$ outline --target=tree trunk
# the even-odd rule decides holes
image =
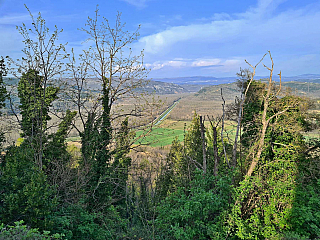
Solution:
[[[202,120],[202,116],[200,116],[200,127],[202,142],[203,158],[203,170],[206,175],[207,165],[206,156],[206,152],[205,135],[204,124],[204,120]]]
[[[217,139],[217,131],[216,127],[213,127],[213,143],[214,159],[214,176],[217,176],[218,172],[218,165],[219,161],[218,156]]]

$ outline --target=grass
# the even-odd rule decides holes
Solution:
[[[70,142],[71,140],[71,142],[76,141],[81,141],[81,137],[80,136],[76,136],[74,137],[68,137],[66,140],[66,142]]]
[[[157,147],[171,145],[173,139],[178,138],[179,141],[183,141],[184,134],[184,130],[166,128],[162,128],[160,127],[158,128],[154,128],[151,133],[142,139],[135,143],[138,144],[148,145],[152,147]],[[138,131],[135,136],[141,136],[143,133],[143,131]]]
[[[167,119],[163,119],[161,123],[154,127],[153,128],[150,134],[136,142],[134,143],[137,144],[148,145],[152,147],[159,147],[171,145],[172,141],[177,137],[179,141],[183,141],[184,135],[184,130],[185,126],[188,127],[191,123],[191,121],[178,121]],[[82,139],[78,136],[74,137],[68,137],[65,142],[78,142]],[[142,130],[140,130],[136,132],[136,137],[138,137],[146,133]]]
[[[148,145],[152,147],[159,147],[171,145],[172,141],[177,137],[179,141],[183,141],[184,135],[184,125],[189,126],[191,122],[189,121],[175,121],[168,119],[164,119],[161,123],[153,128],[150,134],[136,142],[136,144],[139,144]],[[145,133],[141,130],[136,132],[136,136],[138,137]]]
[[[135,142],[136,145],[142,144],[143,145],[147,145],[151,147],[162,147],[167,146],[172,144],[172,142],[176,137],[182,143],[184,136],[184,128],[187,130],[191,123],[191,121],[179,121],[168,118],[165,118],[161,123],[153,127],[151,133]],[[234,139],[235,131],[235,127],[232,122],[226,120],[225,125],[225,132],[226,130],[225,136],[229,136],[232,139]],[[78,142],[82,139],[78,136],[72,137],[67,138],[66,142]],[[136,132],[136,138],[146,133],[143,129]],[[207,120],[204,125],[207,129],[211,128],[210,124]]]
[[[145,137],[141,140],[136,142],[135,144],[139,144],[148,145],[152,147],[159,147],[171,145],[173,140],[176,138],[182,142],[184,137],[184,128],[188,129],[192,121],[177,121],[170,119],[165,119],[161,124],[153,129],[150,134]],[[230,121],[226,121],[225,126],[225,131],[229,134],[227,135],[232,138],[230,139],[234,139],[235,132],[235,128]],[[137,137],[141,136],[144,132],[142,130],[135,133]],[[209,122],[205,122],[205,126],[210,129]]]

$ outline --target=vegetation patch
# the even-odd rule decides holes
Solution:
[[[171,145],[173,139],[178,138],[179,141],[183,141],[184,134],[184,130],[179,129],[163,128],[154,128],[151,133],[134,143],[136,144],[149,145],[153,147],[155,147]],[[138,137],[144,134],[145,134],[145,132],[141,130],[142,131],[137,131],[136,136]]]

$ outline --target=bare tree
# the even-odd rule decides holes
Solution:
[[[240,74],[236,74],[240,77],[238,84],[241,90],[241,94],[239,99],[236,99],[239,101],[235,104],[239,106],[237,108],[236,106],[237,113],[237,117],[236,122],[237,120],[237,125],[234,143],[233,147],[232,160],[232,166],[235,168],[237,164],[237,154],[238,140],[240,132],[241,126],[241,122],[243,114],[243,110],[244,104],[246,100],[247,93],[253,80],[253,74],[248,70],[244,70],[240,69]],[[249,82],[244,82],[247,80]]]
[[[132,90],[143,85],[148,73],[147,69],[143,65],[143,51],[138,55],[133,55],[130,45],[135,41],[136,41],[139,35],[139,27],[135,32],[130,33],[124,29],[126,24],[121,22],[121,14],[118,12],[114,26],[111,26],[108,20],[104,17],[100,17],[98,9],[96,9],[94,18],[88,17],[86,27],[81,29],[90,37],[86,40],[93,45],[88,50],[84,50],[84,54],[82,56],[82,60],[87,63],[89,68],[95,76],[101,83],[101,85],[105,85],[110,91],[109,104],[110,110],[117,100],[130,97],[136,97],[137,94]],[[116,114],[113,118],[114,119],[124,114]]]
[[[282,110],[278,111],[270,116],[267,115],[271,102],[281,93],[281,70],[279,74],[280,80],[280,84],[277,89],[274,85],[273,77],[274,63],[270,51],[268,52],[271,62],[271,67],[264,65],[264,67],[268,69],[270,73],[269,76],[266,89],[263,96],[263,111],[261,116],[261,120],[262,128],[258,138],[255,144],[251,147],[247,156],[247,160],[252,155],[253,157],[250,165],[247,171],[246,175],[251,176],[254,170],[260,159],[262,152],[264,148],[264,143],[266,132],[271,120],[283,114],[293,107],[295,107],[298,102],[294,101],[289,103],[285,106],[282,106]],[[257,65],[253,66],[246,61],[253,69],[252,79],[256,71],[255,70]],[[265,54],[258,64],[262,61],[266,54]]]
[[[214,119],[210,119],[209,115],[206,116],[208,117],[212,130],[213,146],[214,164],[214,176],[217,176],[218,174],[218,165],[220,161],[220,159],[218,153],[218,144],[217,129],[217,125],[220,123],[215,123]]]
[[[200,129],[202,141],[203,160],[203,171],[205,175],[207,171],[207,163],[206,154],[207,156],[206,149],[206,142],[205,135],[204,120],[205,122],[204,117],[203,119],[201,115],[199,119],[200,123]]]
[[[47,101],[48,89],[54,85],[55,78],[64,71],[62,60],[66,57],[65,52],[65,45],[57,43],[59,34],[63,31],[55,27],[54,31],[50,32],[45,21],[39,12],[37,19],[33,16],[28,8],[26,7],[32,19],[32,26],[30,28],[23,24],[17,28],[24,40],[25,47],[22,51],[24,55],[21,60],[15,60],[9,57],[8,56],[11,72],[9,72],[19,79],[20,79],[22,73],[30,84],[35,86],[37,81],[39,80],[37,76],[40,76],[40,88],[41,90],[38,96],[30,96],[30,102],[33,98],[34,104],[40,105],[36,108],[41,109],[49,108],[50,106]],[[47,116],[44,116],[44,111],[40,110],[33,124],[34,129],[38,129],[40,131],[31,133],[31,138],[26,139],[33,141],[32,139],[37,138],[37,144],[31,144],[35,151],[35,161],[41,170],[43,165],[43,144],[47,127],[43,122],[47,120]],[[21,126],[21,122],[18,115],[15,113],[17,120]],[[11,105],[13,111],[17,108]],[[32,72],[36,74],[26,74],[29,72]]]
[[[132,33],[126,31],[126,24],[121,22],[121,16],[119,12],[113,25],[105,18],[100,15],[97,7],[94,17],[88,17],[85,27],[80,29],[88,35],[87,43],[91,46],[76,59],[74,52],[69,55],[69,62],[67,66],[69,75],[66,81],[69,86],[66,91],[71,104],[78,110],[78,121],[74,125],[80,136],[82,142],[83,168],[88,170],[87,174],[91,185],[90,194],[97,207],[107,204],[106,189],[115,188],[108,193],[113,198],[112,203],[122,201],[126,196],[126,183],[131,163],[131,159],[126,156],[136,139],[130,130],[134,127],[143,125],[149,128],[152,127],[152,118],[143,118],[144,124],[133,122],[140,117],[156,114],[155,109],[151,109],[158,104],[155,98],[146,98],[144,94],[139,93],[135,90],[145,85],[148,71],[143,65],[143,52],[135,56],[130,47],[137,39],[139,35],[139,28]],[[123,108],[122,104],[127,104],[129,99],[131,100],[130,107]],[[121,133],[123,129],[123,122],[126,122],[125,132]],[[120,138],[127,144],[120,143]],[[147,124],[149,119],[151,124]]]
[[[222,119],[221,132],[221,139],[223,147],[223,148],[226,162],[228,166],[229,168],[230,166],[230,164],[228,158],[225,144],[224,140],[224,136],[223,135],[224,131],[225,115],[225,100],[223,96],[223,92],[221,87],[220,91],[221,89],[221,97],[223,101],[222,107],[223,109]]]
[[[74,126],[80,135],[83,130],[89,115],[94,115],[95,120],[100,119],[102,111],[103,90],[104,86],[108,92],[108,108],[111,109],[110,116],[111,123],[114,130],[118,130],[122,120],[127,117],[130,117],[130,125],[133,127],[145,126],[152,127],[152,120],[158,112],[155,109],[159,108],[159,102],[154,98],[146,96],[146,93],[135,91],[142,88],[147,83],[146,78],[149,71],[143,65],[143,59],[144,55],[142,51],[138,55],[134,55],[130,46],[138,39],[140,26],[132,33],[125,30],[126,24],[121,22],[121,13],[117,14],[114,26],[107,19],[101,16],[97,7],[94,17],[88,17],[85,27],[80,29],[88,35],[86,42],[91,46],[80,54],[78,60],[73,52],[69,56],[69,60],[67,67],[69,75],[66,79],[66,96],[73,107],[77,109],[79,121]],[[150,121],[151,125],[147,125]]]

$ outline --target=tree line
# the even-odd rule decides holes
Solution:
[[[148,70],[143,67],[143,53],[134,56],[129,46],[139,37],[138,29],[132,33],[125,30],[125,25],[121,21],[121,14],[117,15],[114,25],[99,15],[98,8],[93,18],[89,17],[83,31],[87,34],[90,47],[77,57],[73,50],[69,55],[64,44],[58,44],[59,28],[51,33],[40,13],[36,19],[31,14],[32,28],[23,25],[17,28],[24,38],[24,57],[19,61],[9,58],[0,60],[0,109],[4,108],[6,98],[18,124],[22,141],[19,146],[5,142],[4,131],[0,135],[0,140],[3,153],[0,160],[0,239],[315,239],[320,237],[320,225],[319,138],[304,138],[303,133],[319,128],[319,114],[308,111],[314,105],[311,100],[297,96],[281,88],[281,71],[279,85],[273,81],[273,61],[270,51],[255,65],[248,63],[251,68],[242,70],[238,73],[239,96],[233,104],[225,104],[222,88],[221,93],[223,114],[219,116],[200,116],[195,113],[191,124],[185,131],[183,142],[173,141],[169,152],[157,168],[146,164],[137,169],[133,164],[129,153],[137,148],[135,130],[144,125],[149,133],[153,126],[145,123],[154,117],[157,102],[148,100],[133,90],[144,85]],[[76,129],[81,139],[81,148],[76,155],[65,143],[70,129]],[[270,66],[264,65],[269,71],[270,75],[267,81],[258,81],[254,79],[256,69],[268,56],[270,60]],[[6,89],[3,79],[8,73],[17,77],[19,81],[15,91]],[[123,111],[118,103],[127,98],[135,98],[136,106],[128,111]],[[225,129],[226,119],[235,122],[234,134],[228,135]],[[97,81],[99,88],[89,89],[93,81]],[[14,92],[19,97],[19,103],[12,101]],[[52,117],[60,120],[52,125]],[[145,122],[138,121],[141,117]]]

